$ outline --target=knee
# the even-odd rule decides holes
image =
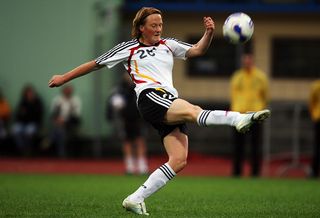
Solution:
[[[173,169],[176,173],[177,173],[185,168],[187,164],[187,157],[185,156],[181,156],[179,157],[171,157],[169,161],[170,162]]]
[[[187,109],[186,112],[186,116],[193,121],[194,120],[196,120],[199,113],[201,112],[202,108],[197,105],[193,105]]]

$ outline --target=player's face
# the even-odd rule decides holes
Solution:
[[[162,18],[160,14],[152,14],[147,17],[145,21],[145,24],[140,26],[140,30],[142,34],[141,38],[141,42],[147,45],[152,45],[160,41],[162,30],[162,24],[163,26]]]

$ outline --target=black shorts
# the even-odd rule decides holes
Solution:
[[[163,89],[146,89],[141,92],[139,96],[138,103],[138,108],[141,115],[145,120],[151,124],[154,128],[158,130],[158,132],[162,139],[174,130],[174,129],[179,128],[181,132],[187,135],[187,127],[185,123],[181,124],[173,125],[169,125],[164,123],[164,118],[172,102],[177,99],[175,96]]]

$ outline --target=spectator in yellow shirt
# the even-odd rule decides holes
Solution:
[[[243,113],[250,111],[256,111],[261,110],[267,107],[268,93],[268,79],[264,72],[263,72],[254,65],[254,60],[252,54],[243,54],[242,59],[242,67],[233,74],[231,80],[231,109]],[[245,149],[244,149],[247,138],[250,136],[250,144],[251,150],[250,154],[251,176],[259,176],[260,172],[260,166],[262,137],[263,127],[261,124],[253,124],[251,133],[241,134],[237,132],[234,132],[233,175],[234,176],[241,176],[242,172],[242,167],[245,154]]]
[[[309,108],[312,120],[314,123],[314,144],[312,160],[311,165],[311,176],[315,178],[319,176],[320,160],[320,80],[316,80],[316,81],[312,83],[309,102]]]

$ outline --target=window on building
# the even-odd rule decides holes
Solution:
[[[320,78],[320,38],[274,38],[272,41],[272,73],[273,77],[278,78],[307,78],[305,79]]]
[[[187,62],[188,67],[187,68],[187,72],[189,76],[197,77],[197,76],[224,77],[230,77],[232,74],[238,67],[240,63],[240,56],[242,52],[247,52],[250,48],[251,42],[252,40],[246,43],[245,46],[239,45],[234,45],[227,42],[224,38],[220,37],[215,37],[211,45],[205,55],[200,57],[194,58],[190,58]],[[202,36],[197,36],[195,37],[189,37],[188,43],[196,43]]]

